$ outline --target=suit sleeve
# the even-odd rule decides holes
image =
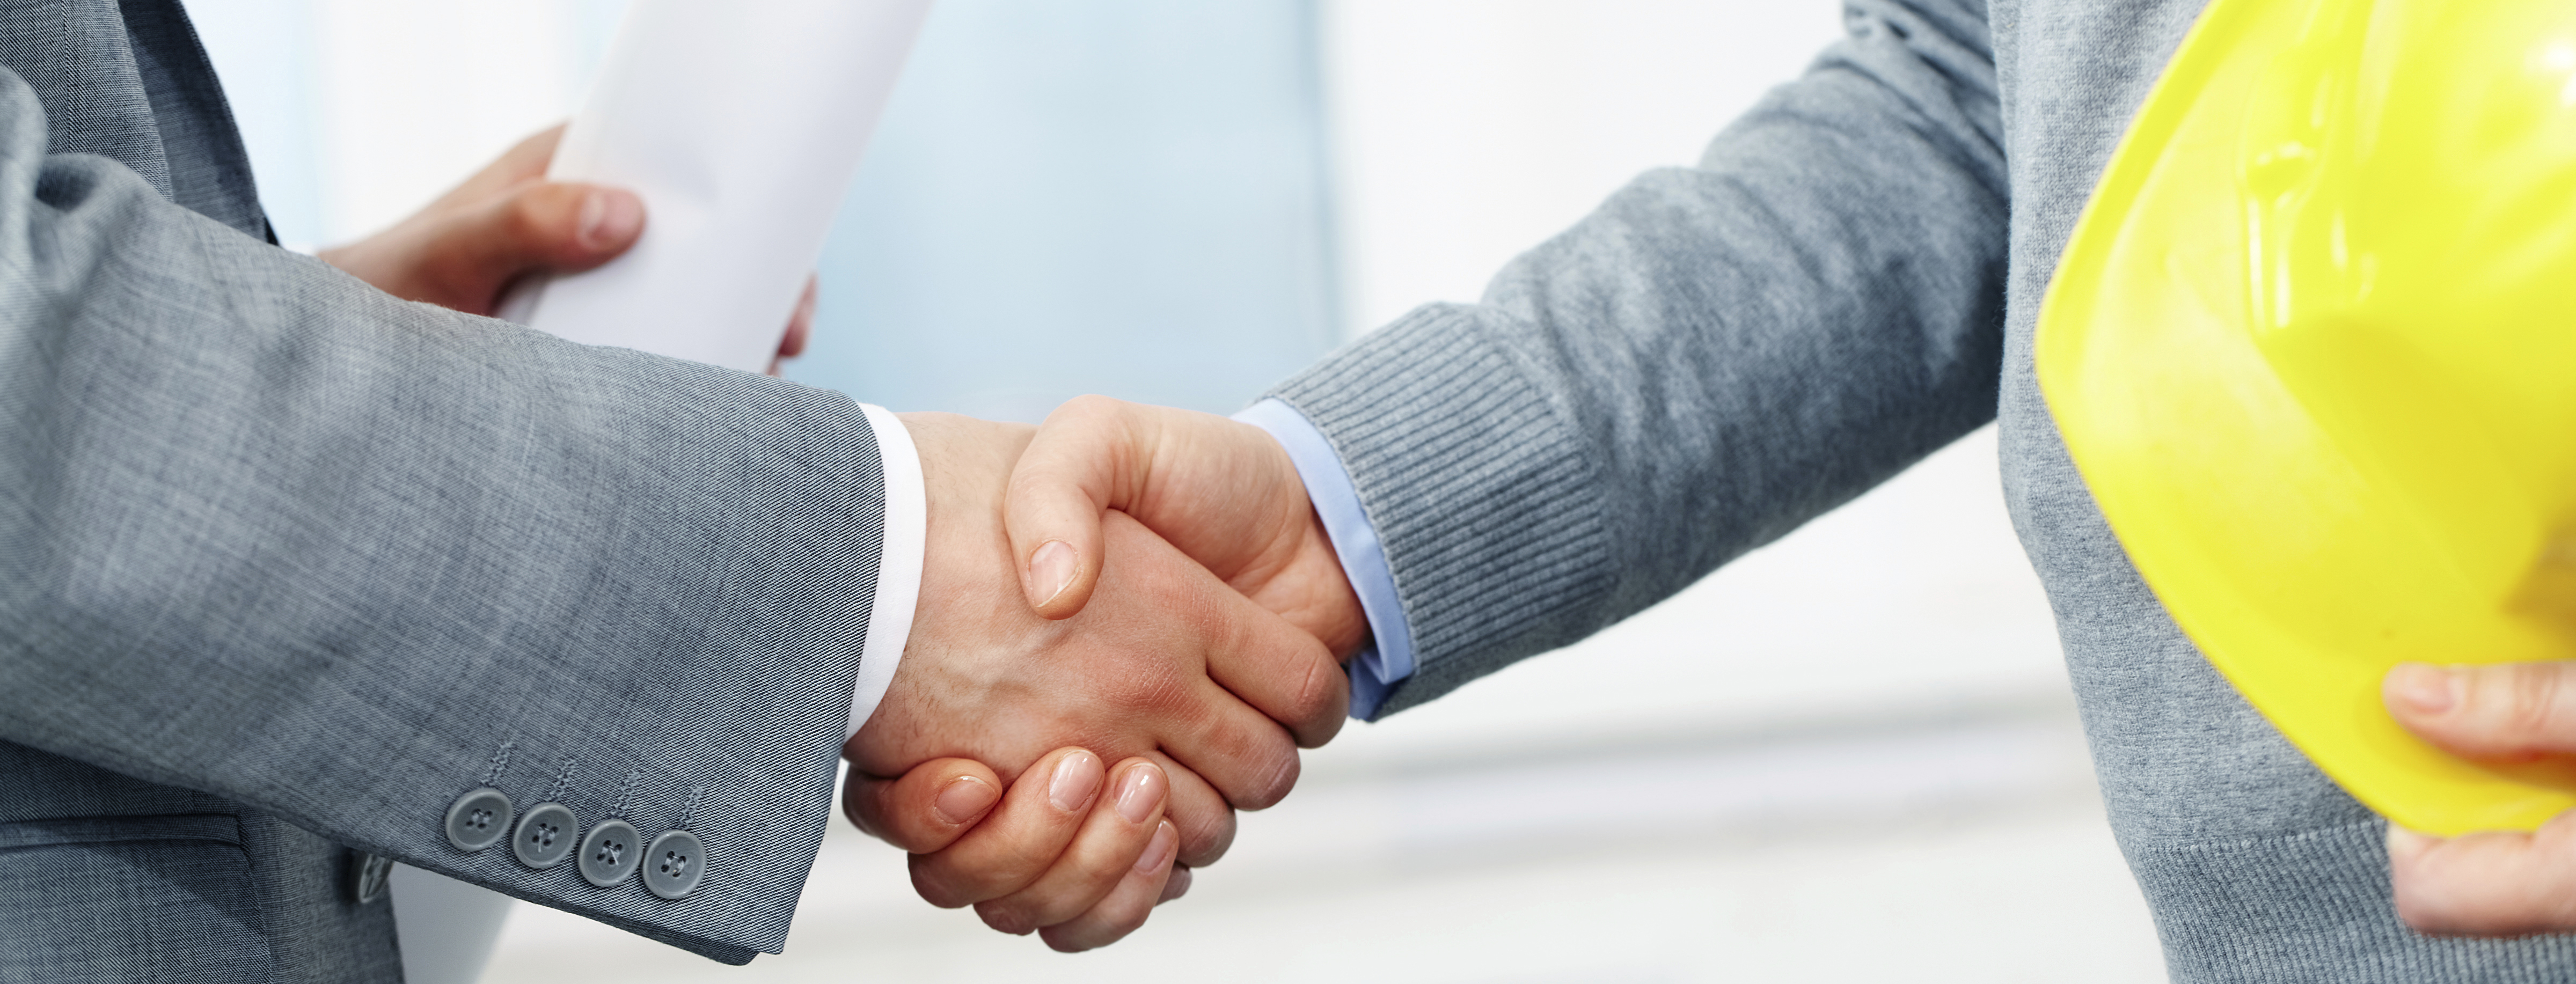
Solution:
[[[1295,406],[1332,441],[1382,542],[1415,648],[1416,673],[1390,690],[1382,711],[1402,710],[1529,655],[1573,642],[1682,589],[1718,566],[1832,508],[1995,416],[2008,200],[1994,66],[1982,5],[1970,0],[1852,0],[1846,7],[1847,36],[1714,140],[1697,166],[1643,174],[1579,224],[1512,262],[1477,304],[1426,306],[1285,382],[1271,394]]]
[[[0,737],[142,778],[229,796],[349,846],[606,921],[734,964],[778,949],[823,832],[879,563],[883,473],[867,419],[845,396],[629,351],[573,345],[503,323],[395,300],[318,262],[268,246],[168,202],[131,171],[95,155],[47,155],[43,111],[18,78],[0,72]],[[570,862],[543,869],[518,861],[508,842],[468,853],[448,839],[449,806],[480,786],[501,790],[517,809],[557,801],[575,816],[567,836],[622,818],[645,839],[683,829],[704,845],[695,891],[667,900],[634,879],[598,888]]]

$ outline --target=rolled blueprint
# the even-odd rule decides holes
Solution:
[[[502,316],[574,341],[625,347],[755,372],[766,369],[930,3],[923,0],[633,0],[585,103],[569,124],[547,177],[622,187],[640,194],[647,207],[646,231],[629,253],[596,270],[527,285],[504,303]],[[478,977],[510,909],[507,896],[399,865],[391,881],[406,979],[413,984],[469,984]]]
[[[577,342],[619,346],[757,372],[766,369],[923,19],[930,0],[633,0],[585,103],[569,125],[547,174],[552,180],[600,183],[634,190],[646,202],[646,230],[631,252],[596,270],[533,284],[505,304],[503,316]]]

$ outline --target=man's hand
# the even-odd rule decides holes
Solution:
[[[646,210],[640,197],[619,188],[544,180],[544,175],[565,127],[559,125],[525,139],[480,172],[412,216],[361,241],[319,251],[318,257],[395,296],[477,315],[492,315],[513,284],[535,276],[580,272],[603,265],[631,248],[644,231]],[[801,354],[811,329],[816,287],[810,279],[779,348],[779,360]]]
[[[628,250],[644,232],[645,210],[642,199],[625,189],[542,179],[565,127],[560,124],[523,140],[477,174],[410,217],[361,241],[320,251],[317,256],[395,296],[479,315],[492,315],[509,285],[532,274],[579,272],[599,266]]]
[[[1132,601],[1121,583],[1136,576],[1117,543],[1140,519],[1231,587],[1347,656],[1365,639],[1365,619],[1286,454],[1266,432],[1225,418],[1088,397],[1070,402],[1050,417],[1012,467],[1007,510],[1010,542],[1000,548],[1019,576],[1024,608],[1073,625]],[[855,824],[911,852],[917,888],[937,905],[977,904],[990,923],[1006,931],[1031,924],[1016,917],[996,919],[984,900],[1012,896],[1080,857],[1114,858],[1135,849],[1103,845],[1119,828],[1094,819],[1074,842],[1074,812],[1038,808],[1046,799],[1016,789],[1002,814],[985,818],[1000,794],[981,766],[961,758],[921,764],[899,780],[852,773],[845,806]],[[1206,784],[1178,763],[1159,761],[1173,786],[1172,814],[1181,824],[1180,865],[1149,894],[1141,866],[1112,884],[1106,874],[1093,874],[1084,893],[1105,893],[1091,911],[1043,930],[1050,945],[1067,950],[1107,945],[1141,925],[1151,906],[1186,892],[1193,867],[1212,863],[1232,838],[1230,813],[1219,830],[1201,825],[1207,810],[1189,803]],[[1337,715],[1302,736],[1311,745],[1329,737],[1341,719]]]
[[[1105,551],[1120,560],[1104,581],[1104,601],[1085,618],[1053,621],[1038,618],[1021,598],[1000,513],[1008,478],[1030,436],[1029,428],[944,414],[904,414],[920,452],[928,496],[928,535],[916,625],[887,698],[849,748],[851,761],[870,774],[890,776],[935,757],[972,757],[1012,775],[1050,749],[1071,743],[1118,759],[1164,749],[1242,808],[1259,808],[1277,801],[1295,781],[1298,745],[1317,745],[1337,730],[1347,705],[1346,679],[1317,641],[1237,594],[1135,522],[1118,516],[1100,526]]]
[[[1257,427],[1214,415],[1087,396],[1070,401],[1051,414],[1014,470],[1006,512],[1012,548],[1029,606],[1052,620],[1083,612],[1110,571],[1110,558],[1103,548],[1104,520],[1112,510],[1136,520],[1249,598],[1322,641],[1340,659],[1354,654],[1367,637],[1366,619],[1292,462],[1277,441]]]
[[[1295,748],[1329,738],[1347,710],[1347,682],[1330,653],[1316,640],[1246,599],[1136,523],[1120,515],[1098,525],[1100,548],[1114,561],[1098,603],[1079,617],[1043,620],[1024,601],[1000,511],[1011,470],[1030,438],[1029,428],[939,414],[907,414],[903,418],[921,452],[929,503],[929,532],[917,625],[884,703],[844,751],[853,764],[852,819],[912,850],[930,842],[900,833],[899,818],[932,815],[962,764],[931,761],[969,758],[1016,777],[1069,741],[1094,761],[1140,759],[1161,777],[1183,864],[1205,864],[1223,852],[1234,831],[1230,807],[1261,808],[1285,795],[1298,773]],[[1097,945],[1134,927],[1099,907],[1125,905],[1142,921],[1134,887],[1101,859],[1150,853],[1151,842],[1134,840],[1141,820],[1103,828],[1124,846],[1088,853],[1088,837],[1068,849],[1066,818],[1090,811],[1094,797],[1019,796],[1014,802],[1045,802],[1055,818],[977,821],[946,814],[956,828],[990,826],[992,835],[967,839],[916,863],[917,880],[932,902],[979,905],[997,926],[1019,931],[1092,918],[1100,931],[1066,930],[1059,945]],[[1088,874],[1057,878],[1065,862]],[[1121,760],[1116,777],[1141,767]],[[889,791],[884,777],[905,776]]]
[[[1174,822],[1162,816],[1168,797],[1170,770],[1149,758],[1130,759],[1103,773],[1097,757],[1082,749],[1060,749],[1023,772],[1005,799],[999,779],[980,762],[944,758],[917,767],[898,780],[878,780],[854,773],[845,788],[845,811],[860,828],[908,851],[916,890],[943,908],[973,904],[989,926],[1018,935],[1035,928],[1049,946],[1065,953],[1106,946],[1141,926],[1155,906],[1187,892],[1191,869],[1175,863],[1180,838]]]
[[[2439,935],[2504,937],[2576,931],[2576,810],[2555,817],[2535,832],[2485,832],[2442,840],[2390,825],[2388,843],[2396,906],[2403,921],[2419,931]],[[2383,702],[2398,721],[2422,738],[2465,759],[2521,763],[2548,757],[2576,755],[2576,662],[2442,667],[2403,663],[2383,679]]]

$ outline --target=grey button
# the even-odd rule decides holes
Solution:
[[[596,886],[607,887],[615,885],[634,873],[644,853],[642,840],[638,831],[625,820],[610,819],[595,825],[582,840],[578,867],[584,878]]]
[[[645,886],[655,895],[665,899],[681,899],[692,893],[702,879],[705,864],[704,845],[693,833],[672,829],[657,836],[646,850],[643,879]]]
[[[579,827],[573,812],[560,803],[548,802],[532,807],[519,822],[512,839],[512,850],[517,859],[529,867],[540,869],[551,868],[571,856],[577,844]]]
[[[384,895],[393,863],[390,859],[369,853],[355,852],[352,890],[357,902],[362,905],[372,903]]]
[[[446,836],[461,851],[475,852],[494,844],[508,834],[513,811],[509,798],[496,789],[483,786],[459,797],[448,810],[445,821]]]

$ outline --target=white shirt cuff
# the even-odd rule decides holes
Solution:
[[[891,412],[877,405],[860,404],[873,432],[880,453],[884,504],[883,528],[874,598],[864,638],[845,739],[856,734],[879,706],[892,681],[906,645],[915,614],[926,546],[926,491],[918,453],[906,427]]]

